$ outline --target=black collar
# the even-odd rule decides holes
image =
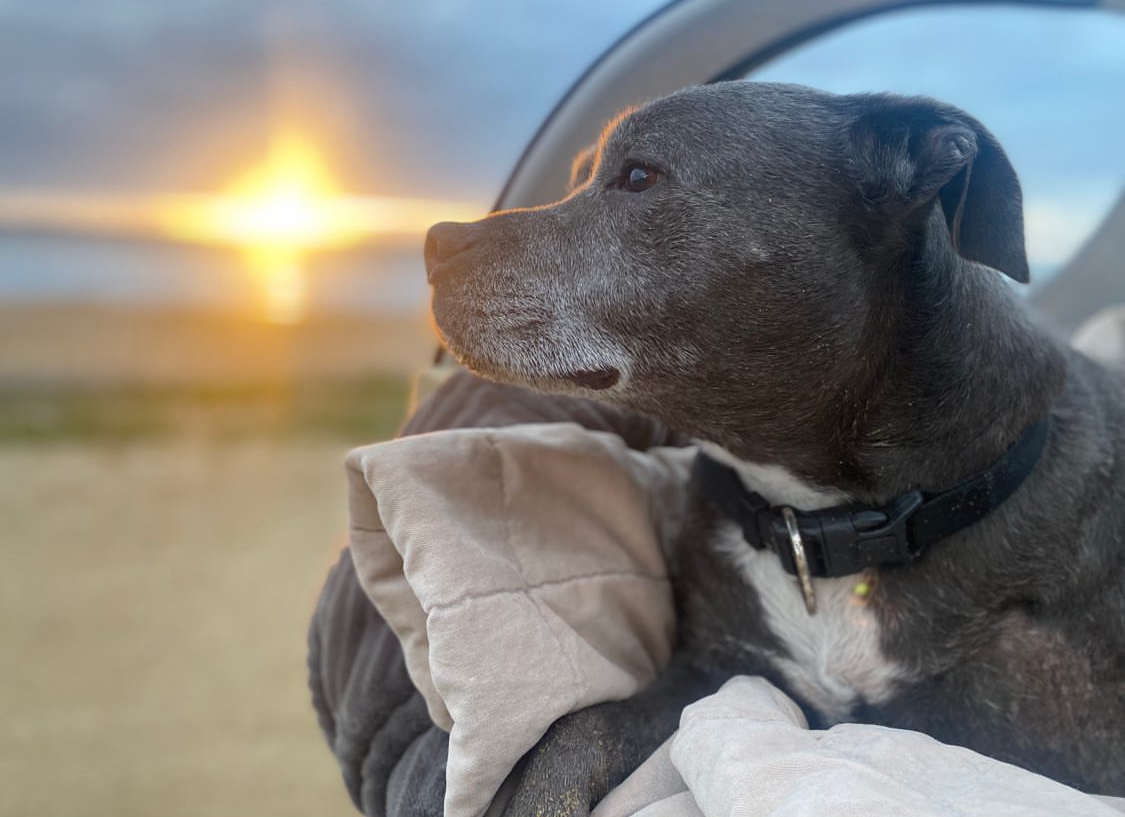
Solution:
[[[776,553],[786,571],[799,577],[811,612],[816,607],[811,598],[810,576],[831,577],[850,575],[871,567],[912,562],[927,547],[981,519],[1015,492],[1037,463],[1045,447],[1050,423],[1046,418],[1028,428],[991,468],[941,493],[927,494],[917,490],[901,494],[879,509],[848,505],[810,512],[771,506],[763,497],[746,489],[735,471],[702,453],[696,457],[692,480],[695,492],[714,501],[725,515],[741,525],[745,540],[756,549],[768,548]]]

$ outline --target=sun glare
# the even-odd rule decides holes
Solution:
[[[308,142],[293,134],[287,134],[276,139],[265,162],[235,180],[223,194],[203,200],[182,202],[169,210],[168,227],[175,237],[199,241],[226,243],[248,247],[268,246],[310,250],[349,245],[364,235],[366,226],[356,220],[321,158]]]
[[[274,140],[265,162],[236,179],[224,193],[214,196],[180,196],[166,198],[160,211],[162,228],[171,239],[240,247],[262,287],[266,317],[276,323],[300,322],[307,309],[307,288],[303,263],[309,253],[353,246],[381,235],[417,235],[433,222],[444,219],[471,220],[480,214],[476,207],[455,202],[345,195],[312,143],[290,131]]]

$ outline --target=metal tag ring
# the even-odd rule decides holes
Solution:
[[[809,567],[804,546],[793,510],[788,507],[782,507],[781,513],[785,523],[798,580],[808,614],[813,615],[816,611],[816,600]]]

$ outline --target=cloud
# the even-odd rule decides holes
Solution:
[[[651,9],[655,0],[553,5],[497,0],[484,4],[449,1],[408,3],[336,0],[305,4],[250,0],[232,3],[220,0],[94,0],[84,3],[4,3],[0,9],[0,187],[196,188],[215,184],[260,153],[280,95],[305,96],[301,105],[313,126],[323,125],[360,192],[466,197],[491,201],[537,127],[572,82],[611,41]],[[298,89],[278,88],[287,67]]]
[[[89,3],[10,3],[0,8],[0,122],[0,187],[100,186],[118,190],[190,184],[194,176],[218,171],[222,157],[218,145],[246,148],[263,139],[264,41],[254,22],[254,9],[263,2],[221,3],[216,0],[187,0],[158,4],[118,1]]]

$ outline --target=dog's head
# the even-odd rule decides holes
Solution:
[[[451,352],[489,378],[630,405],[699,436],[770,452],[768,442],[811,423],[872,383],[891,352],[947,293],[952,268],[965,275],[966,258],[1026,282],[1020,192],[1016,176],[993,137],[967,113],[929,100],[876,95],[836,96],[794,86],[724,83],[688,89],[622,115],[607,127],[599,143],[575,161],[571,194],[550,206],[501,212],[472,224],[439,224],[431,229],[425,246],[435,321]],[[996,273],[977,268],[967,274],[996,279]],[[915,304],[905,318],[900,306]]]

